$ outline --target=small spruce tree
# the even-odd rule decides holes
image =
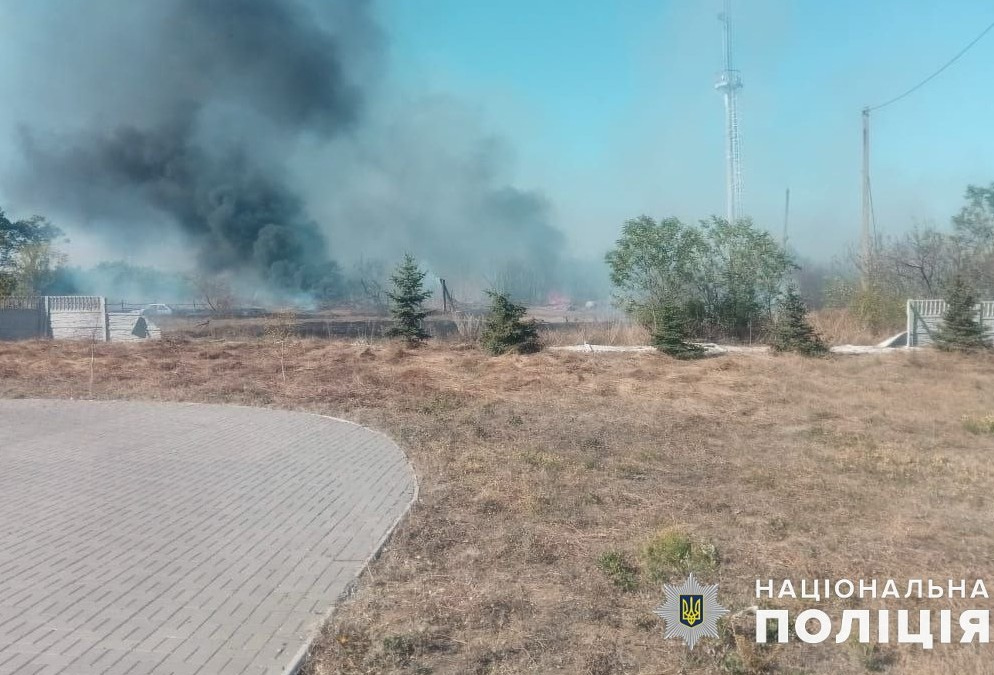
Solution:
[[[817,356],[827,354],[828,348],[807,320],[807,309],[795,286],[790,284],[780,301],[778,317],[774,325],[771,346],[775,352],[795,352],[808,356]]]
[[[652,345],[661,352],[678,359],[693,359],[703,357],[706,353],[704,349],[698,345],[689,342],[689,333],[685,312],[677,305],[670,303],[665,303],[655,311],[651,340]]]
[[[423,281],[427,273],[420,270],[414,257],[407,253],[403,261],[390,278],[394,288],[386,293],[391,302],[390,308],[393,324],[386,332],[387,337],[399,337],[405,339],[409,345],[417,345],[429,337],[423,326],[423,322],[428,313],[422,305],[433,294],[424,288]]]
[[[943,315],[943,320],[934,336],[935,346],[946,351],[972,351],[990,348],[990,344],[985,339],[985,331],[975,312],[976,299],[962,276],[956,275],[950,284],[946,299],[946,309]]]
[[[525,321],[523,318],[526,312],[526,308],[511,301],[507,294],[496,291],[486,291],[492,302],[480,339],[484,349],[494,356],[512,352],[523,354],[538,352],[541,347],[534,320]]]

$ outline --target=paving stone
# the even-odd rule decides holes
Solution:
[[[205,674],[280,673],[320,627],[319,623],[416,495],[416,480],[403,453],[386,437],[346,422],[303,413],[225,406],[156,403],[13,400],[0,404],[0,674],[197,673]]]

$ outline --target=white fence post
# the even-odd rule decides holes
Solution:
[[[906,303],[906,348],[911,348],[914,344],[915,337],[914,332],[915,327],[912,310],[912,300],[908,299]]]

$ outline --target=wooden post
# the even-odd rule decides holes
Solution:
[[[447,313],[448,309],[448,294],[445,280],[440,278],[441,289],[442,291],[443,309],[443,313]]]
[[[109,315],[105,296],[99,296],[99,309],[102,320],[102,325],[103,341],[108,342],[110,341]]]

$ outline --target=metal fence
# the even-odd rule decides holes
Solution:
[[[946,300],[938,299],[915,299],[907,301],[907,330],[909,347],[924,346],[932,343],[935,332],[941,324],[946,308]],[[978,304],[975,308],[976,315],[987,332],[988,338],[994,341],[994,301],[985,301]]]

